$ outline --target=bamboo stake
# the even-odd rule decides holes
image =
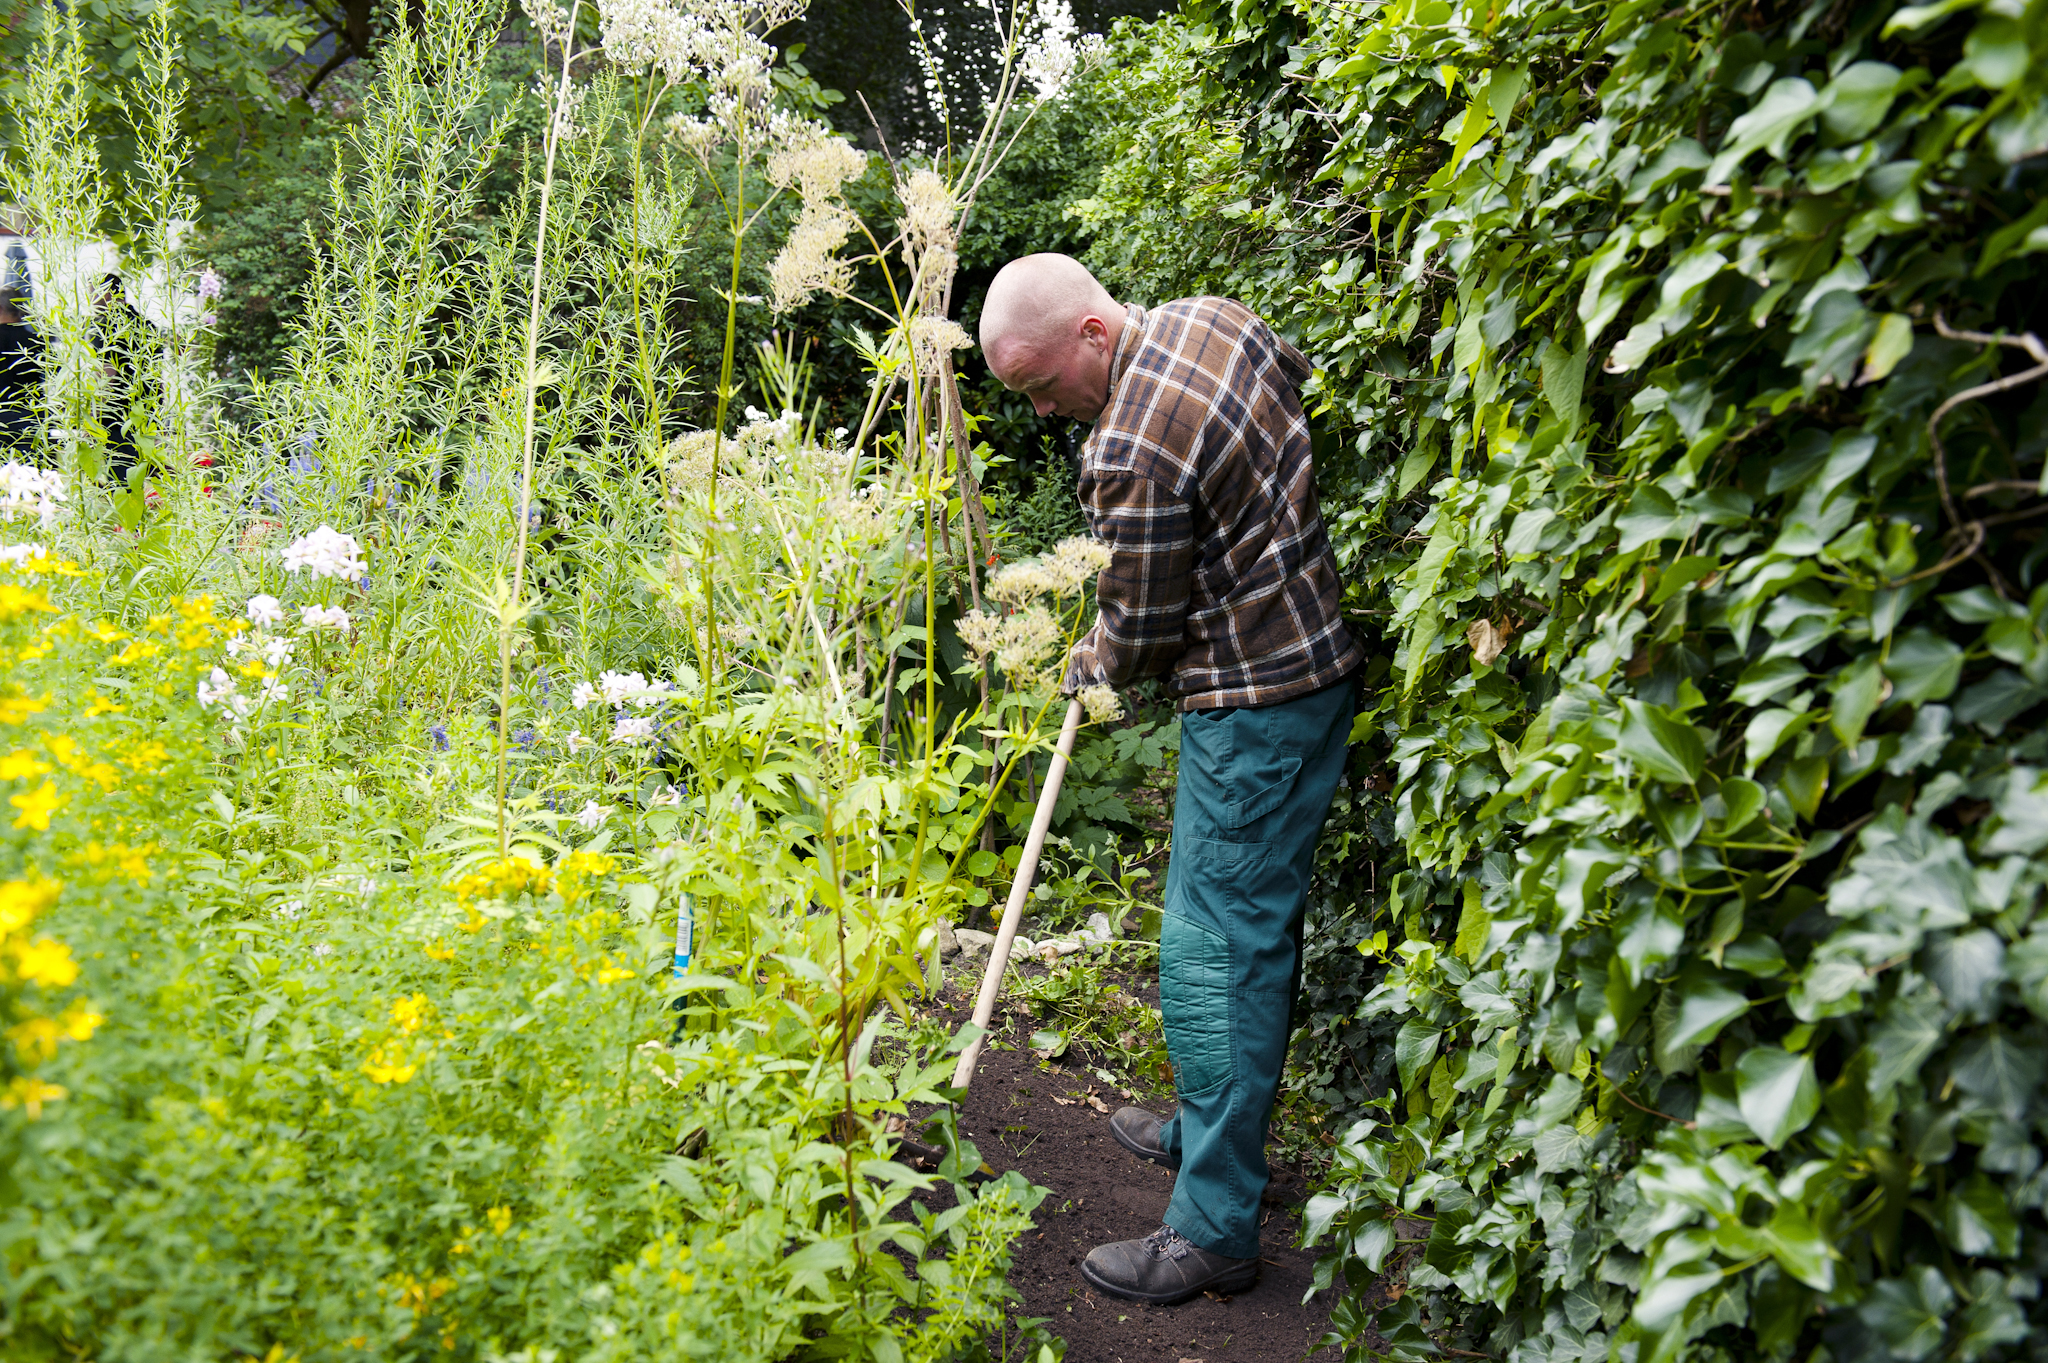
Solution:
[[[1020,921],[1025,900],[1029,895],[1068,761],[1072,752],[1083,711],[1080,700],[1071,700],[1041,793],[979,992],[972,1020],[979,1033],[962,1053],[951,1082],[956,1089],[966,1089],[973,1076]]]

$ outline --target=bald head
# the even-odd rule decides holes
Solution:
[[[1096,420],[1107,401],[1110,363],[1121,336],[1125,310],[1080,262],[1062,254],[1042,253],[1015,259],[1001,270],[989,288],[980,318],[979,340],[991,369],[1008,388],[1029,394],[1041,415],[1055,413],[1087,421]]]

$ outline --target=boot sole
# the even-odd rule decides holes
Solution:
[[[1112,1283],[1096,1274],[1085,1259],[1080,1267],[1081,1276],[1093,1287],[1109,1296],[1141,1304],[1167,1306],[1178,1305],[1206,1292],[1234,1295],[1245,1291],[1257,1283],[1257,1260],[1238,1269],[1219,1275],[1210,1281],[1168,1293],[1143,1293]]]
[[[1177,1172],[1179,1165],[1168,1160],[1162,1151],[1154,1152],[1142,1148],[1124,1135],[1113,1123],[1110,1128],[1112,1136],[1118,1144],[1141,1160]]]

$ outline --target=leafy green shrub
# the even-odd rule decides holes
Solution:
[[[1331,1096],[1362,1110],[1310,1219],[1354,1289],[1396,1264],[1414,1290],[1378,1319],[1396,1358],[1450,1347],[1537,1358],[2008,1357],[2040,1330],[2043,940],[2035,919],[2048,840],[2039,703],[2048,697],[2048,597],[2037,501],[2047,417],[2037,327],[2048,210],[2048,46],[2041,5],[1489,6],[1398,4],[1196,6],[1128,79],[1154,94],[1098,195],[1098,258],[1135,286],[1237,294],[1319,358],[1319,400],[1351,433],[1351,455],[1324,466],[1324,508],[1383,662],[1356,734],[1368,745],[1327,851],[1308,1065]],[[1339,1308],[1336,1334],[1363,1358],[1371,1318],[1356,1295]],[[1191,201],[1219,205],[1190,241],[1180,222]]]

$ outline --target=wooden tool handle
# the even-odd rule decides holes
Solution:
[[[1079,699],[1070,702],[1056,748],[1046,776],[977,999],[972,1022],[981,1031],[961,1054],[951,1083],[962,1090],[971,1082],[1020,922],[1022,911],[1035,877],[1035,873],[1083,712]]]

